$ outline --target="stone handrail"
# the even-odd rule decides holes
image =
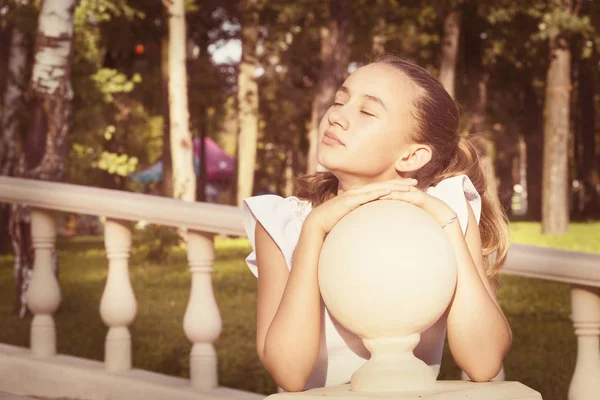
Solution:
[[[0,176],[0,202],[27,204],[33,208],[99,216],[120,220],[137,221],[143,220],[151,223],[176,227],[184,226],[188,229],[210,233],[219,233],[238,236],[245,236],[239,208],[233,206],[185,202],[170,198],[129,192],[62,183],[40,181]]]
[[[559,282],[594,287],[600,287],[600,255],[527,245],[513,243],[510,247],[506,262],[501,273]]]
[[[107,217],[104,234],[109,268],[107,280],[100,307],[101,317],[109,329],[105,345],[105,369],[113,374],[131,370],[131,341],[128,326],[134,321],[137,306],[128,273],[128,260],[131,243],[131,221],[140,221],[188,229],[188,257],[192,279],[190,298],[183,322],[184,332],[193,345],[190,360],[190,385],[196,391],[207,392],[217,387],[217,361],[213,343],[221,332],[221,318],[213,295],[211,276],[214,259],[213,235],[218,233],[245,236],[240,211],[237,207],[202,203],[190,203],[162,197],[60,183],[55,183],[6,177],[0,177],[0,203],[24,204],[31,207],[32,238],[35,255],[34,271],[27,295],[27,300],[34,315],[31,328],[31,352],[34,357],[45,358],[56,354],[56,336],[53,317],[60,303],[60,288],[51,268],[51,251],[54,247],[56,233],[54,211],[59,211]],[[571,284],[572,318],[578,345],[576,366],[569,390],[569,400],[593,400],[600,391],[600,255],[596,255],[517,244],[512,244],[503,273]]]

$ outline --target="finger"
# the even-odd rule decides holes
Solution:
[[[347,198],[347,207],[351,210],[355,209],[361,205],[378,199],[382,197],[390,194],[396,191],[389,187],[384,187],[366,192],[358,193]]]
[[[419,191],[404,191],[406,192],[398,191],[393,191],[390,193],[379,198],[382,200],[400,200],[408,202],[413,204],[418,205],[422,202],[423,198],[423,193]]]
[[[403,190],[408,187],[413,187],[417,184],[415,180],[403,179],[399,179],[397,180],[389,180],[391,181],[378,182],[359,187],[352,188],[347,191],[348,194],[355,194],[364,193],[389,187],[393,190],[396,188]]]
[[[413,178],[399,178],[389,181],[390,182],[401,184],[403,185],[414,186],[418,185],[418,180],[417,180]]]

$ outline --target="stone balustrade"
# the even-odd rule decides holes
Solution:
[[[0,202],[31,206],[32,238],[35,255],[35,266],[26,299],[33,314],[29,352],[0,344],[0,390],[18,393],[59,397],[102,398],[109,396],[136,399],[166,398],[176,396],[181,399],[196,399],[199,392],[207,399],[218,398],[260,399],[260,395],[219,387],[217,379],[217,358],[213,344],[221,332],[221,318],[214,298],[211,277],[214,260],[213,234],[245,236],[240,210],[233,206],[186,202],[155,196],[59,183],[53,183],[0,176]],[[141,220],[162,225],[188,228],[188,259],[191,275],[191,290],[182,328],[191,342],[190,381],[172,379],[155,374],[144,380],[141,373],[131,370],[131,339],[128,326],[135,320],[137,305],[128,275],[128,260],[130,251],[132,223]],[[105,244],[109,267],[107,280],[100,306],[100,314],[108,329],[105,344],[104,372],[100,373],[91,361],[68,359],[56,353],[56,332],[53,317],[61,302],[60,288],[51,267],[51,259],[56,237],[55,211],[106,217]],[[569,400],[595,400],[600,390],[600,256],[514,244],[510,250],[504,273],[572,284],[571,295],[572,318],[578,346],[576,364],[569,390]],[[62,379],[67,379],[70,373],[77,380],[68,385],[56,385]],[[34,373],[36,386],[21,376]],[[109,390],[111,384],[118,386]]]

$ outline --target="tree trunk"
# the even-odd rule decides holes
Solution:
[[[166,197],[173,197],[173,174],[170,143],[170,130],[169,107],[169,65],[168,61],[169,45],[169,39],[167,34],[161,40],[161,87],[163,95],[162,102],[163,126],[163,147],[162,152],[163,176],[161,184],[162,191],[162,195]]]
[[[493,144],[487,136],[489,131],[487,123],[487,85],[489,78],[488,73],[482,73],[476,85],[477,90],[476,101],[472,99],[470,117],[468,122],[469,132],[472,137],[477,148],[487,184],[487,190],[490,197],[494,201],[498,201],[498,187],[495,170],[494,161],[491,155],[494,153],[493,148]]]
[[[487,87],[490,73],[484,70],[483,61],[483,49],[479,33],[478,20],[474,4],[470,4],[465,11],[465,26],[469,27],[464,31],[464,38],[467,74],[469,82],[468,87],[468,103],[469,117],[467,123],[467,129],[477,148],[486,180],[489,198],[494,202],[499,202],[498,191],[494,163],[491,154],[493,154],[493,145],[489,138],[489,129],[487,121]]]
[[[70,64],[73,36],[73,13],[75,6],[75,0],[47,0],[43,2],[39,17],[32,75],[28,96],[31,113],[28,130],[23,146],[24,152],[21,156],[16,171],[16,175],[27,178],[45,180],[60,180],[63,174],[67,135],[70,127],[73,96],[70,79]],[[31,239],[29,209],[24,206],[18,205],[12,207],[10,230],[13,246],[15,265],[15,274],[17,287],[15,311],[21,317],[25,316],[27,309],[24,296],[27,289],[34,260]],[[54,269],[58,275],[58,267],[56,254],[54,254]]]
[[[199,148],[199,173],[197,179],[197,201],[206,202],[206,188],[207,180],[206,167],[207,163],[206,158],[206,147],[205,140],[208,135],[208,118],[206,106],[202,105],[198,111],[200,113],[199,124],[200,137]]]
[[[25,46],[25,35],[16,25],[12,30],[8,62],[8,73],[3,102],[2,115],[2,136],[0,139],[0,175],[6,176],[11,175],[16,156],[15,151],[16,140],[19,130],[19,119],[18,112],[23,108],[22,91],[25,81],[25,74],[27,50]]]
[[[579,83],[578,87],[579,99],[579,107],[581,115],[579,131],[581,153],[580,158],[581,162],[578,176],[582,182],[585,196],[584,201],[583,216],[587,218],[598,218],[600,215],[600,197],[596,188],[600,181],[600,177],[598,171],[598,163],[596,157],[596,113],[594,99],[594,92],[596,85],[596,71],[593,65],[598,61],[591,57],[589,59],[579,59]]]
[[[550,38],[550,59],[547,76],[544,110],[544,140],[542,194],[542,233],[547,234],[557,234],[566,233],[569,227],[568,176],[568,145],[570,116],[571,66],[571,56],[567,39],[560,34]]]
[[[6,84],[4,94],[2,112],[0,146],[0,175],[9,176],[13,174],[13,169],[16,158],[16,141],[19,133],[20,125],[19,111],[24,109],[23,104],[23,97],[22,89],[25,85],[26,74],[25,74],[27,51],[25,44],[25,37],[22,31],[16,26],[12,28],[11,40],[8,55],[8,63]],[[6,204],[0,204],[0,237],[5,238],[9,238],[9,230],[10,206]],[[1,240],[0,243],[0,254],[9,251],[10,246],[8,241]]]
[[[523,126],[524,138],[526,142],[526,177],[527,185],[524,195],[527,199],[527,219],[534,221],[541,221],[542,197],[542,187],[543,163],[542,159],[543,149],[543,113],[534,89],[532,84],[533,80],[532,76],[525,76],[523,80],[524,87],[523,106],[523,117],[520,122]]]
[[[456,67],[458,54],[460,33],[460,11],[455,9],[448,13],[444,20],[444,31],[442,45],[442,59],[440,67],[440,74],[439,79],[442,84],[451,97],[455,99],[455,85]]]
[[[330,22],[328,27],[321,30],[321,73],[313,100],[311,116],[311,125],[309,133],[309,148],[307,164],[307,173],[311,174],[323,168],[317,164],[317,145],[319,138],[319,123],[332,103],[336,92],[346,75],[349,58],[349,49],[347,41],[350,21],[350,0],[330,0]]]
[[[528,168],[527,151],[527,145],[523,135],[519,135],[518,142],[518,181],[520,186],[521,192],[521,203],[522,211],[520,215],[528,214],[529,203],[528,196],[529,190],[528,192],[527,172]]]
[[[237,205],[241,206],[243,199],[253,194],[256,157],[256,151],[258,136],[258,106],[259,102],[256,72],[258,64],[256,50],[259,25],[259,0],[241,0],[240,5],[242,12],[242,55],[238,80],[238,107],[239,133],[237,153],[238,157],[237,186]]]
[[[173,197],[177,199],[194,202],[196,195],[196,182],[193,164],[193,148],[192,139],[189,128],[189,116],[187,86],[186,57],[186,42],[187,44],[184,0],[172,0],[168,5],[169,29],[169,50],[168,54],[169,76],[169,114],[171,155],[173,170]]]

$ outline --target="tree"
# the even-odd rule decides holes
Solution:
[[[320,122],[333,101],[336,91],[347,73],[349,58],[349,48],[348,39],[351,5],[349,0],[330,0],[329,6],[330,22],[328,26],[321,29],[321,72],[316,90],[314,94],[309,135],[309,145],[307,173],[314,173],[319,169],[316,155],[318,139],[318,130]]]
[[[467,130],[475,142],[480,158],[484,174],[486,178],[488,196],[493,201],[498,201],[498,193],[494,163],[492,157],[493,151],[492,144],[489,137],[490,131],[487,119],[488,99],[488,84],[491,73],[484,67],[484,46],[482,42],[482,25],[483,21],[477,14],[477,5],[469,1],[464,8],[465,28],[463,34],[466,60],[465,64],[468,83],[467,98],[469,116],[467,123]]]
[[[571,63],[570,45],[566,31],[556,25],[548,35],[550,50],[550,58],[548,66],[546,84],[546,95],[544,105],[544,141],[543,174],[542,211],[542,232],[546,234],[559,234],[568,232],[569,222],[569,201],[568,151],[570,124]],[[570,14],[572,6],[571,0],[558,0],[554,12],[554,16]]]
[[[28,130],[23,145],[24,151],[20,158],[16,174],[22,177],[43,180],[59,180],[63,177],[67,135],[69,131],[73,96],[70,77],[70,60],[73,38],[73,14],[76,0],[45,0],[39,15],[34,56],[34,62],[30,85],[27,95],[31,114]],[[13,206],[10,228],[13,245],[17,282],[17,298],[16,311],[19,316],[23,317],[27,311],[24,297],[33,266],[33,256],[28,208],[24,206]],[[58,270],[55,256],[55,271]]]
[[[460,29],[460,10],[456,8],[452,8],[447,14],[444,19],[443,28],[444,29],[442,43],[442,53],[439,79],[442,84],[451,97],[455,99],[455,91],[456,69],[459,45]]]
[[[6,85],[4,91],[3,102],[4,106],[2,110],[0,133],[0,175],[7,176],[12,175],[16,157],[16,140],[20,133],[20,129],[23,110],[23,90],[26,85],[26,72],[27,52],[25,34],[15,23],[12,29],[8,57],[8,63]],[[7,204],[0,204],[0,235],[8,237],[8,226],[10,214],[10,206]],[[8,251],[8,242],[0,243],[0,252],[4,251]]]
[[[242,17],[242,56],[239,69],[238,82],[238,110],[239,132],[237,154],[238,158],[237,171],[237,205],[241,205],[244,198],[252,195],[254,183],[254,175],[256,159],[256,146],[258,138],[258,108],[259,96],[256,76],[258,63],[256,51],[259,29],[259,0],[241,0],[240,5]]]
[[[172,0],[167,6],[169,21],[169,52],[168,56],[169,74],[169,111],[170,137],[173,180],[173,198],[189,201],[195,201],[196,191],[196,183],[193,162],[193,147],[189,125],[189,115],[187,89],[186,48],[187,41],[184,0]]]
[[[16,141],[19,131],[19,111],[21,111],[23,101],[22,97],[25,84],[27,53],[24,33],[19,27],[13,26],[8,59],[8,73],[6,86],[4,94],[2,116],[1,122],[2,126],[2,136],[0,139],[0,175],[11,175],[16,155],[15,150]]]

